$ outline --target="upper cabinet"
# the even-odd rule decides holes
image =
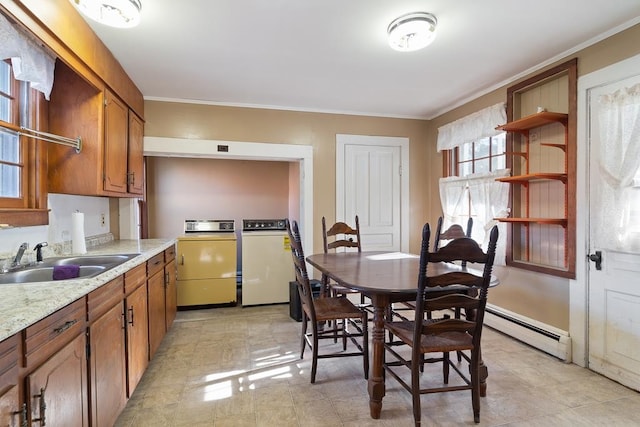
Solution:
[[[507,265],[564,277],[575,277],[575,234],[576,126],[577,60],[572,60],[508,88],[507,113],[509,122],[497,128],[507,132],[508,153],[508,165],[512,171],[512,176],[498,179],[511,184],[511,214],[509,218],[501,218],[497,220],[509,223],[507,259]]]
[[[143,185],[142,167],[143,161],[142,143],[143,135],[143,122],[124,102],[108,89],[101,89],[91,81],[85,80],[63,63],[57,63],[55,81],[49,108],[50,129],[55,133],[82,137],[82,150],[78,154],[72,147],[49,145],[49,192],[84,195],[125,197],[142,195]]]
[[[45,2],[38,0],[8,0],[0,5],[1,12],[29,31],[57,56],[53,89],[48,107],[49,116],[48,125],[39,130],[73,138],[82,137],[82,149],[79,154],[71,147],[48,144],[48,164],[42,161],[38,166],[48,178],[46,192],[96,196],[135,197],[142,195],[144,186],[143,177],[143,116],[144,102],[141,93],[112,54],[91,29],[68,0],[53,0]]]

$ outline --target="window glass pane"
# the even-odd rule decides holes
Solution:
[[[474,173],[485,173],[490,171],[490,161],[489,157],[484,159],[476,160],[475,163]]]
[[[11,198],[18,198],[21,196],[20,191],[20,176],[21,168],[16,166],[4,165],[0,165],[0,197]]]
[[[11,95],[11,69],[8,63],[1,61],[0,62],[0,119],[7,122],[11,122],[11,115],[10,100],[9,96]]]
[[[473,143],[466,143],[459,147],[459,161],[467,161],[472,159],[473,151]]]
[[[490,140],[489,138],[485,138],[478,141],[474,144],[474,156],[476,159],[489,156],[489,152]]]
[[[491,170],[493,171],[506,168],[506,158],[505,154],[500,156],[492,157],[491,160]]]
[[[16,134],[0,130],[0,160],[7,162],[16,163],[20,163],[19,137]]]
[[[470,174],[473,173],[472,167],[472,163],[470,162],[459,163],[459,176],[465,176]]]
[[[500,134],[495,136],[491,138],[491,151],[492,155],[498,155],[504,153],[506,150],[506,133],[502,133]]]

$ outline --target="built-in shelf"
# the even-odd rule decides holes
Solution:
[[[564,151],[566,151],[566,144],[545,143],[544,143],[540,143],[540,145],[545,146],[553,147],[561,149]]]
[[[566,228],[567,222],[567,218],[497,218],[495,219],[501,222],[512,223],[517,223],[527,225],[532,224],[537,224],[558,225]]]
[[[545,173],[537,172],[524,175],[503,177],[501,178],[496,178],[497,181],[513,183],[527,183],[531,181],[540,180],[558,180],[566,183],[567,178],[567,174],[563,173]]]
[[[553,123],[561,123],[566,126],[569,114],[552,112],[539,112],[497,127],[496,129],[508,132],[520,132],[527,131],[531,129]]]

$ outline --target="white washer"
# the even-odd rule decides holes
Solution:
[[[289,303],[289,283],[295,279],[288,234],[286,231],[285,220],[243,220],[242,243],[242,284],[241,293],[243,306],[283,303]]]

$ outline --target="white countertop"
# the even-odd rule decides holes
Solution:
[[[16,284],[0,284],[0,341],[5,339],[74,301],[85,296],[92,291],[175,244],[175,239],[145,239],[143,240],[124,240],[114,241],[93,248],[89,248],[86,255],[111,254],[126,254],[139,253],[140,255],[120,265],[92,278]]]

